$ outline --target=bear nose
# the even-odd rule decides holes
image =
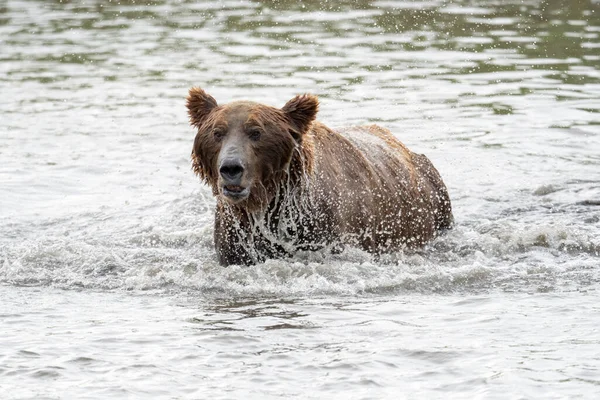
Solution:
[[[244,171],[244,169],[240,161],[236,160],[225,160],[220,167],[219,171],[224,180],[233,183],[238,183],[242,176]]]

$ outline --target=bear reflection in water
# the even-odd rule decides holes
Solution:
[[[193,170],[212,190],[217,199],[214,240],[220,264],[253,264],[269,258],[290,257],[298,250],[338,250],[345,245],[354,246],[376,254],[420,246],[436,236],[440,231],[451,227],[453,219],[448,192],[438,172],[425,156],[411,152],[386,129],[375,125],[332,129],[315,120],[319,105],[317,97],[308,94],[296,96],[280,108],[247,101],[238,101],[218,106],[215,99],[200,88],[191,88],[186,101],[191,124],[198,129],[192,152]]]

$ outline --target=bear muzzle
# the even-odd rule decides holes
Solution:
[[[219,171],[222,181],[221,187],[223,195],[230,200],[236,202],[248,198],[250,190],[242,185],[242,180],[245,170],[240,160],[236,159],[224,159],[220,166]]]

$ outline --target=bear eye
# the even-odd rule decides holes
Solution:
[[[259,139],[260,139],[262,133],[260,129],[258,128],[250,128],[248,131],[248,135],[250,139],[255,141]]]
[[[213,136],[218,140],[222,139],[225,135],[225,131],[221,128],[214,128],[212,131]]]

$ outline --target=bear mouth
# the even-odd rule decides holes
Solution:
[[[235,201],[239,201],[244,199],[248,197],[249,193],[249,189],[238,185],[224,185],[222,188],[222,192],[224,196]]]

